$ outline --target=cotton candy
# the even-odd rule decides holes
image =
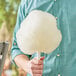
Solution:
[[[59,45],[62,39],[62,36],[60,31],[57,27],[57,24],[56,19],[52,14],[45,12],[44,12],[40,10],[35,10],[31,11],[28,15],[22,22],[20,28],[16,34],[17,43],[22,52],[24,52],[26,54],[32,54],[36,52],[39,52],[50,53],[56,49]]]

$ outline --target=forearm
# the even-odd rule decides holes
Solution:
[[[17,66],[25,71],[27,71],[28,67],[27,68],[27,64],[29,60],[29,58],[25,55],[20,55],[16,56],[14,60]]]

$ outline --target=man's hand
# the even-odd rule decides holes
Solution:
[[[33,76],[42,76],[43,70],[43,63],[44,57],[41,57],[39,60],[36,56],[35,58],[29,61],[28,61],[27,65],[28,63],[27,68],[27,72],[31,74]]]
[[[20,55],[16,56],[14,60],[18,67],[24,70],[24,71],[29,73],[33,76],[42,76],[43,68],[43,63],[44,57],[42,57],[39,59],[36,57],[32,59],[33,60],[28,59],[28,57],[24,55]]]

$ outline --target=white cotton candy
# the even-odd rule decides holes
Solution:
[[[51,14],[38,10],[35,10],[31,12],[30,11],[29,15],[25,18],[21,24],[21,26],[16,35],[17,39],[17,41],[18,45],[22,52],[24,52],[26,54],[32,54],[37,51],[39,52],[50,53],[56,49],[59,45],[62,39],[61,33],[57,27],[56,18]]]

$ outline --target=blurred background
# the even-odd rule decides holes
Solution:
[[[17,13],[18,7],[20,3],[20,0],[0,0],[0,42],[7,41],[9,42],[9,47],[5,62],[4,68],[3,71],[2,76],[26,76],[26,73],[21,69],[16,67],[14,66],[16,65],[12,64],[10,54],[12,43],[12,38],[14,29],[16,22]]]

